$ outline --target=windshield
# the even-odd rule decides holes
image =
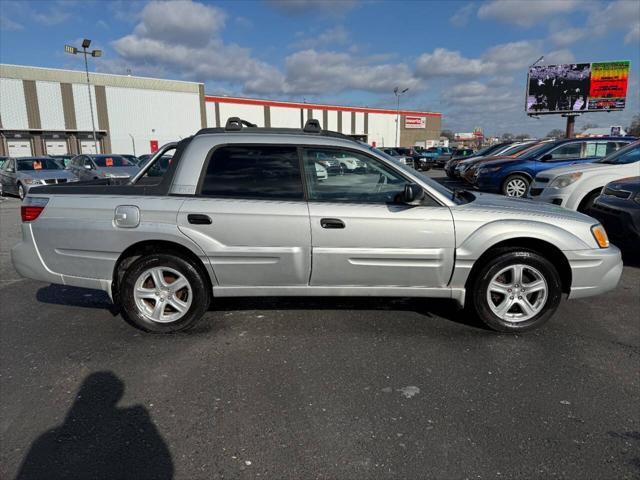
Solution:
[[[594,163],[613,164],[628,164],[636,162],[640,160],[640,142],[636,142],[624,148],[623,148],[608,156],[600,160],[595,161]]]
[[[25,159],[17,160],[17,170],[20,171],[53,170],[61,170],[62,168],[54,159],[50,158],[36,158],[32,159]]]
[[[467,203],[467,201],[455,196],[453,191],[421,172],[403,164],[402,164],[392,157],[373,147],[369,147],[372,152],[394,162],[394,165],[404,171],[412,175],[420,178],[425,183],[442,195],[447,198],[458,204]]]
[[[131,162],[124,158],[120,156],[97,156],[92,158],[96,165],[103,168],[106,167],[127,167],[134,166]]]

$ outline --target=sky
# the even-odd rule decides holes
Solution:
[[[589,123],[604,127],[630,124],[632,116],[640,112],[640,0],[553,0],[419,1],[349,0],[177,1],[72,0],[20,1],[0,0],[0,63],[71,69],[83,69],[82,58],[64,53],[64,44],[79,46],[83,38],[93,39],[92,48],[103,49],[103,57],[89,61],[91,71],[204,82],[207,95],[232,95],[311,102],[395,108],[394,87],[410,88],[401,98],[401,108],[443,112],[443,128],[465,133],[481,126],[487,136],[508,133],[542,136],[554,128],[564,128],[565,120],[557,115],[529,118],[523,113],[527,67],[544,54],[543,64],[621,60],[632,61],[626,111],[584,114],[577,121],[577,130]]]

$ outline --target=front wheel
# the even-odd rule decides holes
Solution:
[[[504,195],[518,198],[522,197],[527,193],[530,183],[528,178],[522,175],[512,175],[507,178],[503,184],[502,191]]]
[[[470,300],[477,314],[486,325],[495,330],[502,332],[515,333],[536,328],[546,322],[553,314],[559,305],[562,290],[560,277],[553,264],[536,252],[522,249],[507,249],[497,252],[496,257],[483,266],[473,283],[473,292]]]
[[[21,200],[23,200],[25,196],[25,192],[24,188],[22,184],[18,184],[18,195]]]
[[[123,276],[119,292],[123,316],[130,323],[145,331],[161,333],[170,333],[188,329],[196,323],[207,311],[210,301],[210,293],[206,282],[196,265],[191,261],[180,256],[168,254],[151,254],[139,258],[129,266]]]

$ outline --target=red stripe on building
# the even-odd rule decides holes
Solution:
[[[397,111],[389,109],[380,109],[364,107],[349,107],[333,105],[305,103],[300,103],[277,101],[254,99],[247,98],[214,96],[206,95],[204,101],[209,102],[263,106],[302,109],[312,109],[333,111],[354,112],[388,114],[396,115]],[[441,113],[433,112],[425,112],[404,110],[400,110],[400,115],[423,116],[441,116]]]

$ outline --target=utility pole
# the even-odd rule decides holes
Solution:
[[[406,93],[410,88],[406,88],[401,91],[399,87],[395,87],[393,91],[396,97],[397,101],[397,105],[396,126],[396,137],[395,146],[398,147],[399,145],[399,141],[398,137],[400,128],[400,122],[399,124],[400,118],[400,96]]]
[[[86,79],[89,98],[89,104],[90,108],[92,129],[95,153],[99,153],[96,133],[91,91],[90,79],[88,69],[88,63],[87,54],[89,54],[93,57],[99,57],[103,54],[101,50],[94,50],[89,52],[87,49],[90,47],[91,41],[90,39],[83,39],[82,44],[82,52],[84,56]],[[69,45],[65,45],[65,51],[70,54],[77,54],[79,50],[78,48]]]

